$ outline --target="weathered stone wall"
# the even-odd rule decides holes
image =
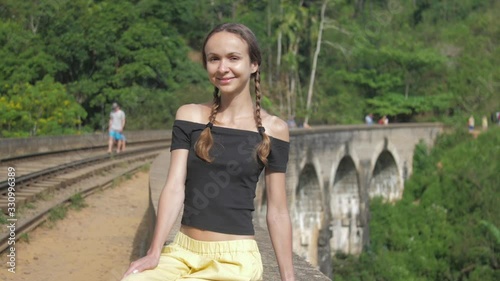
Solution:
[[[9,158],[24,155],[34,154],[55,151],[60,151],[81,148],[103,147],[107,146],[109,135],[106,133],[102,134],[89,134],[65,136],[52,136],[25,138],[16,138],[0,139],[0,159]],[[156,131],[126,131],[127,142],[130,143],[154,140],[169,139],[171,135],[170,131],[164,130],[158,130]]]

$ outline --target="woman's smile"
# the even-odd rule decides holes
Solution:
[[[222,78],[216,78],[218,79],[220,84],[223,85],[229,84],[234,78],[235,77],[226,77]]]

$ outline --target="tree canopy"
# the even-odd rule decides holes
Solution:
[[[200,48],[205,35],[216,24],[231,21],[246,24],[255,32],[263,52],[262,82],[267,110],[280,117],[295,116],[299,121],[309,114],[310,124],[343,124],[362,123],[364,114],[373,113],[375,117],[387,115],[392,122],[445,121],[464,123],[469,115],[488,115],[500,107],[498,95],[499,66],[499,2],[492,0],[443,1],[347,0],[260,0],[167,1],[155,0],[65,0],[25,1],[5,0],[0,3],[0,89],[2,111],[0,115],[0,137],[105,131],[111,102],[120,102],[128,117],[127,129],[157,129],[170,127],[178,105],[188,102],[210,101],[211,90],[201,63]],[[65,93],[69,108],[64,121],[41,130],[33,128],[32,119],[19,117],[26,115],[26,109],[15,106],[18,92],[23,88],[35,87],[41,81],[54,83],[54,96]],[[66,111],[66,104],[59,103],[60,111]],[[306,106],[307,95],[311,96],[310,105]]]

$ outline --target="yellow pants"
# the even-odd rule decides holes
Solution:
[[[255,240],[248,239],[210,242],[195,240],[180,232],[179,231],[173,242],[167,246],[163,248],[159,263],[156,268],[127,276],[123,281],[172,281],[176,280],[191,281],[199,280],[236,281],[241,281],[262,280],[263,267],[259,250]]]

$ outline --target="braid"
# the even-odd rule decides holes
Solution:
[[[257,155],[260,160],[267,166],[267,158],[270,152],[271,145],[269,136],[265,133],[265,129],[262,125],[261,110],[261,102],[260,79],[260,70],[257,70],[254,77],[255,83],[256,107],[256,111],[255,113],[256,117],[256,121],[258,130],[262,137],[262,141],[260,143],[257,148]]]
[[[213,144],[213,138],[211,133],[211,129],[216,117],[217,112],[220,105],[220,97],[218,94],[219,90],[215,86],[213,96],[213,103],[210,114],[209,118],[209,122],[206,127],[202,132],[195,145],[195,151],[197,156],[209,163],[213,160],[209,153],[210,150]]]

